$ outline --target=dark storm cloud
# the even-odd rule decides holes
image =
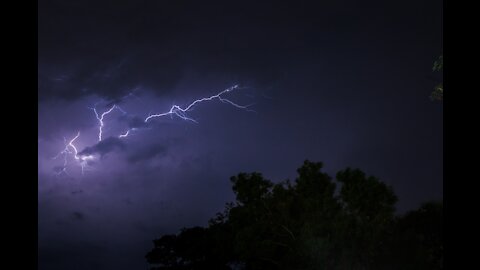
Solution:
[[[285,66],[289,59],[278,56],[292,50],[298,50],[303,46],[300,38],[284,38],[290,31],[282,19],[282,12],[276,15],[274,23],[259,16],[252,17],[252,21],[238,21],[234,19],[243,11],[229,8],[227,13],[209,9],[198,12],[197,4],[180,5],[149,2],[126,1],[113,6],[94,3],[96,12],[92,12],[88,4],[75,4],[59,1],[52,1],[42,5],[39,11],[39,69],[38,79],[40,99],[61,98],[71,100],[87,95],[95,94],[110,100],[117,101],[138,87],[163,95],[171,92],[189,70],[195,70],[204,76],[222,78],[237,82],[253,83],[262,86],[271,85],[285,76]],[[269,7],[259,6],[258,14]],[[271,28],[275,23],[279,23],[277,27]]]
[[[122,150],[126,148],[126,146],[124,142],[120,139],[115,137],[109,137],[92,146],[86,148],[78,153],[78,155],[82,156],[99,154],[99,155],[103,157],[105,155],[113,151],[118,149]]]
[[[78,194],[83,193],[83,190],[74,190],[76,191],[71,191],[71,194],[74,195]]]
[[[145,147],[138,149],[133,153],[128,156],[127,160],[131,163],[137,163],[146,160],[150,160],[156,157],[163,156],[167,155],[167,146],[160,144],[156,144],[154,145],[150,145],[147,147]]]
[[[60,98],[72,100],[85,95],[95,94],[110,100],[118,100],[137,87],[149,89],[160,95],[169,91],[181,79],[183,71],[183,61],[178,51],[168,49],[165,41],[169,39],[168,34],[161,31],[150,33],[156,42],[150,42],[137,36],[146,28],[151,29],[148,22],[140,17],[138,2],[116,3],[112,6],[102,1],[76,3],[60,1],[45,1],[39,8],[39,99]]]
[[[76,211],[72,213],[72,218],[77,221],[83,221],[85,219],[85,215],[81,212],[78,212]]]
[[[182,78],[182,72],[179,66],[179,59],[173,56],[162,56],[151,50],[146,49],[141,52],[130,57],[126,60],[110,59],[99,59],[86,55],[81,64],[76,65],[73,63],[58,64],[60,68],[65,68],[70,71],[62,72],[44,67],[40,67],[39,78],[39,96],[41,99],[57,97],[69,100],[74,100],[82,96],[95,94],[113,102],[117,102],[138,88],[152,89],[156,93],[160,95],[170,92],[173,87]]]

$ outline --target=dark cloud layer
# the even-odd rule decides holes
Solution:
[[[304,19],[281,5],[279,9],[273,9],[268,5],[256,4],[254,8],[242,5],[228,6],[223,3],[218,3],[211,9],[197,3],[170,3],[151,1],[123,1],[112,6],[106,3],[78,4],[60,1],[44,1],[39,8],[39,95],[41,99],[57,97],[72,100],[86,95],[95,94],[111,100],[119,100],[138,86],[163,96],[169,93],[190,69],[202,72],[204,76],[225,76],[236,82],[255,83],[261,85],[271,85],[286,75],[286,71],[282,65],[289,64],[290,52],[306,50],[305,43],[310,36],[305,35],[312,22],[314,13]],[[290,27],[290,22],[306,28],[300,33]],[[253,14],[248,20],[240,19],[245,11]],[[262,16],[266,12],[270,12],[269,18]]]
[[[154,158],[159,156],[163,156],[167,154],[167,148],[165,145],[157,144],[153,144],[155,145],[150,145],[142,148],[131,154],[127,159],[130,163],[136,163],[141,162],[146,160],[150,160]]]
[[[85,215],[81,212],[73,212],[72,215],[74,220],[81,221],[85,219]]]
[[[122,150],[126,148],[126,146],[124,142],[120,139],[115,137],[109,137],[105,139],[92,146],[87,147],[83,150],[78,153],[78,155],[82,156],[95,155],[99,155],[102,157],[111,152],[115,150]]]

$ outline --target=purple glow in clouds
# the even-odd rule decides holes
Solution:
[[[147,123],[155,118],[170,116],[177,116],[183,120],[186,120],[198,123],[197,121],[189,117],[187,113],[193,110],[195,106],[201,103],[209,101],[217,100],[235,107],[241,109],[253,112],[253,110],[247,109],[252,105],[240,105],[222,96],[240,88],[237,84],[214,95],[207,97],[203,97],[193,101],[187,106],[183,108],[178,105],[172,105],[169,111],[155,114],[149,114],[143,121]],[[89,161],[97,158],[92,151],[94,146],[85,148],[84,150],[79,152],[74,143],[80,136],[80,131],[78,131],[76,136],[68,142],[65,138],[65,147],[56,157],[55,155],[54,160],[63,155],[64,159],[64,163],[57,172],[57,176],[63,173],[68,175],[67,171],[69,156],[73,156],[73,160],[79,165],[81,166],[82,174]],[[98,121],[98,146],[107,144],[103,141],[103,130],[105,126],[104,118],[116,109],[126,115],[127,113],[117,105],[113,104],[109,109],[101,113],[99,113],[95,107],[91,108],[93,110]],[[129,128],[128,130],[118,135],[116,138],[121,139],[128,137],[133,132],[139,128]],[[117,142],[112,140],[109,142]]]

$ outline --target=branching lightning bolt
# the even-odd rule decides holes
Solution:
[[[147,123],[151,119],[171,115],[169,116],[175,115],[181,118],[181,119],[191,121],[197,123],[197,121],[187,116],[187,112],[193,109],[195,105],[199,104],[199,103],[212,100],[217,99],[224,103],[227,103],[231,105],[241,109],[245,109],[251,111],[247,108],[252,105],[243,106],[235,103],[227,99],[222,97],[222,95],[232,91],[240,87],[237,85],[235,85],[226,89],[215,95],[198,99],[189,104],[187,107],[183,108],[177,105],[172,106],[169,111],[163,113],[155,114],[151,114],[145,118],[144,122]]]
[[[86,164],[87,166],[87,161],[93,159],[94,157],[90,155],[83,156],[79,156],[77,148],[74,144],[75,140],[77,140],[80,135],[79,131],[76,136],[67,143],[66,144],[64,149],[58,154],[53,158],[56,159],[63,154],[64,158],[64,163],[62,169],[56,174],[58,175],[62,173],[69,174],[67,173],[68,157],[69,155],[73,155],[74,159],[78,161],[80,163],[83,175]],[[63,141],[66,141],[65,137]]]
[[[68,155],[73,154],[74,158],[78,160],[78,153],[77,149],[73,143],[80,135],[79,131],[76,136],[71,140],[67,143],[66,142],[66,138],[64,138],[65,144],[65,148],[58,154],[53,158],[56,159],[62,155],[64,156],[64,163],[62,169],[56,174],[59,175],[62,173],[64,173],[68,175],[67,171],[68,159]]]
[[[173,116],[175,115],[181,118],[181,119],[191,121],[195,123],[199,123],[195,120],[187,116],[187,112],[191,111],[198,104],[207,101],[211,101],[217,99],[224,103],[226,103],[238,108],[253,112],[253,110],[247,109],[252,105],[240,105],[230,100],[221,96],[239,88],[239,85],[235,85],[216,94],[211,96],[198,99],[189,104],[187,107],[183,108],[178,105],[172,105],[169,111],[163,113],[153,114],[149,114],[144,120],[145,124],[154,118],[168,116]],[[98,119],[100,123],[100,132],[103,125],[103,116],[109,113],[114,109],[116,105],[114,105],[99,118],[97,112],[96,114]],[[121,134],[117,138],[124,138],[129,136],[131,132],[135,130],[135,128],[132,128]],[[99,134],[99,142],[101,139],[101,132]],[[123,113],[127,113],[122,110],[117,106]]]
[[[101,141],[102,139],[103,130],[104,124],[103,120],[105,116],[109,114],[115,109],[117,109],[125,114],[126,112],[124,111],[118,106],[114,104],[111,108],[99,115],[99,114],[94,106],[94,108],[92,108],[95,114],[97,119],[99,122],[99,126],[98,141]]]
[[[183,108],[178,105],[172,105],[169,111],[163,113],[149,114],[144,120],[145,124],[154,118],[168,116],[172,117],[175,115],[184,120],[191,121],[197,123],[197,121],[187,115],[187,113],[193,110],[195,106],[203,102],[211,101],[215,99],[233,106],[237,108],[254,112],[248,108],[252,105],[240,105],[222,96],[239,88],[237,84],[214,95],[207,97],[205,97],[195,100],[187,106]],[[64,156],[64,162],[62,170],[57,173],[59,174],[64,173],[68,175],[66,170],[68,163],[68,156],[72,155],[77,162],[81,165],[82,175],[89,159],[90,160],[96,158],[92,155],[80,155],[74,143],[80,136],[80,132],[78,132],[76,136],[68,142],[65,138],[65,147],[55,158],[55,159],[62,155]],[[109,109],[101,113],[97,112],[96,105],[92,108],[98,121],[98,142],[102,141],[105,124],[104,117],[111,113],[116,109],[125,114],[127,113],[117,105],[113,104]],[[127,137],[138,128],[131,128],[117,137],[119,138],[125,138]]]

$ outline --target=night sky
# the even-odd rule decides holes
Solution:
[[[152,240],[166,233],[176,233],[182,227],[203,225],[234,198],[229,178],[237,173],[259,171],[274,182],[295,178],[297,169],[305,159],[323,162],[327,173],[333,175],[347,166],[359,168],[392,186],[399,198],[398,209],[400,213],[418,207],[421,202],[443,197],[443,106],[441,102],[429,100],[429,96],[440,79],[432,69],[433,63],[442,53],[442,2],[433,0],[373,1],[332,0],[298,3],[227,1],[212,3],[201,1],[83,1],[40,0],[38,4],[38,205],[39,269],[146,269],[145,255],[153,246]],[[240,105],[252,105],[245,110],[217,100],[200,103],[187,115],[198,123],[172,115],[154,119],[146,125],[143,120],[151,113],[167,112],[173,104],[185,107],[196,99],[214,95],[234,85],[240,86],[223,97]],[[82,175],[80,163],[73,154],[58,155],[80,131],[74,144],[86,164]],[[120,107],[104,117],[103,138],[98,140],[99,123],[92,108],[102,113],[114,105]],[[125,138],[117,137],[130,128],[136,128]]]

